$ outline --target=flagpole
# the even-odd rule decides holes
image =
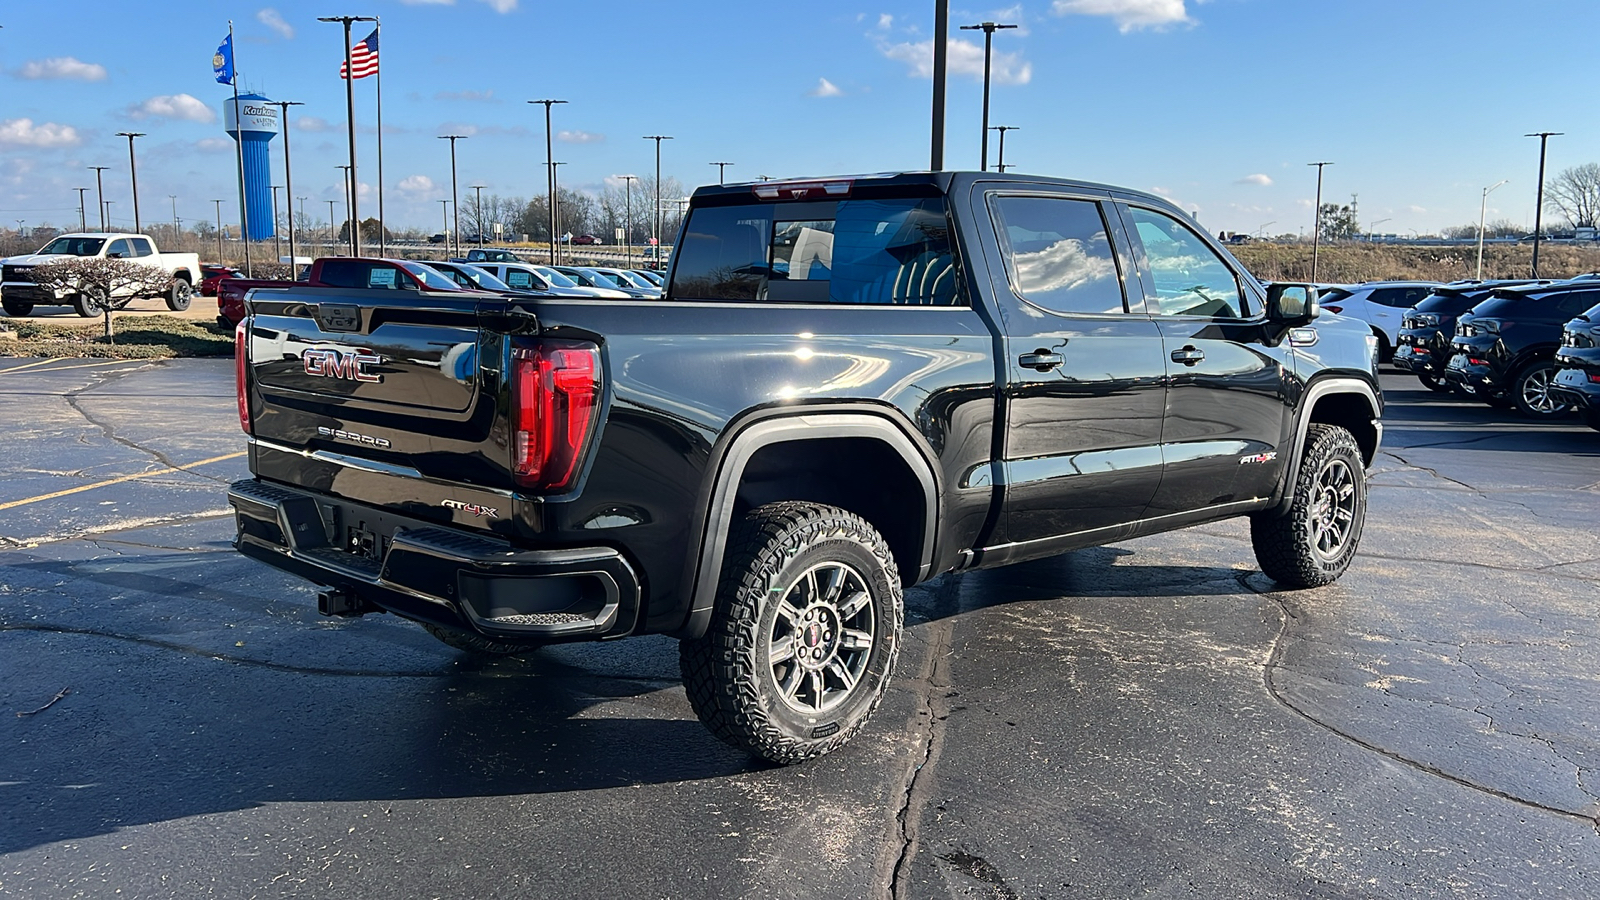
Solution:
[[[351,256],[361,256],[360,223],[357,198],[358,186],[356,159],[356,136],[354,120],[353,69],[351,39],[351,24],[356,21],[372,21],[370,17],[335,16],[331,17],[319,17],[318,21],[342,23],[344,34],[345,62],[343,73],[347,90],[347,132],[349,151],[350,200],[347,207],[349,218]]]
[[[376,75],[377,139],[377,192],[380,257],[386,257],[386,230],[384,214],[383,147],[381,84],[382,80],[381,48],[383,43],[381,37],[381,17],[377,17],[375,28],[379,47],[379,62]]]
[[[242,149],[242,125],[239,105],[237,51],[232,20],[229,19],[229,44],[233,71],[231,81],[235,105],[233,109],[235,130],[237,172],[241,212],[240,237],[244,248],[246,276],[253,278],[253,269],[248,231],[248,209],[243,176]]]

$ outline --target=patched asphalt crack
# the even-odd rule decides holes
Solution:
[[[1278,690],[1274,675],[1282,668],[1291,624],[1296,618],[1278,593],[1259,588],[1248,580],[1254,573],[1240,573],[1238,582],[1242,588],[1271,601],[1279,612],[1280,625],[1263,668],[1263,685],[1273,700],[1299,717],[1355,745],[1422,773],[1447,781],[1468,789],[1533,809],[1585,823],[1600,837],[1600,814],[1590,815],[1531,800],[1451,773],[1431,764],[1416,760],[1350,733],[1296,705]],[[1479,712],[1483,717],[1492,723],[1492,716]]]
[[[92,384],[60,395],[71,409],[86,421],[104,434],[107,439],[136,451],[150,456],[168,468],[181,469],[183,465],[158,449],[152,448],[118,434],[114,425],[99,419],[87,411],[79,401],[80,398],[124,375],[136,371],[147,371],[138,367],[106,373],[102,379]],[[196,476],[221,484],[228,484],[228,479],[189,470],[185,470]]]

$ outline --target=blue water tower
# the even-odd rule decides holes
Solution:
[[[248,215],[244,227],[244,239],[257,241],[274,238],[275,226],[273,212],[272,181],[269,143],[279,132],[279,109],[262,95],[251,93],[238,96],[236,113],[235,100],[231,97],[224,102],[225,131],[240,143],[243,169],[243,184]]]

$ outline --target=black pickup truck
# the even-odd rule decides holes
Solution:
[[[1363,322],[1319,315],[1309,286],[1259,283],[1179,210],[1158,197],[1095,184],[988,173],[912,173],[705,187],[694,192],[662,299],[606,300],[295,287],[254,291],[238,337],[239,412],[254,477],[231,486],[240,552],[318,583],[324,614],[399,613],[464,651],[514,654],[551,642],[661,633],[681,638],[681,666],[692,707],[718,737],[776,762],[793,763],[837,748],[859,730],[881,697],[901,643],[902,589],[945,573],[996,566],[1225,518],[1247,515],[1262,571],[1286,586],[1326,585],[1347,569],[1363,532],[1366,474],[1382,436],[1374,338]]]

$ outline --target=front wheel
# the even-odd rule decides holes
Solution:
[[[688,697],[698,717],[718,739],[778,764],[793,764],[825,754],[845,744],[861,729],[882,698],[899,652],[904,604],[897,568],[885,540],[863,519],[841,509],[814,503],[785,502],[754,509],[730,538],[711,622],[705,636],[680,643],[680,665]]]
[[[103,314],[105,306],[96,299],[84,293],[73,294],[71,304],[76,313],[82,317],[97,317]]]
[[[1360,449],[1350,432],[1338,426],[1317,423],[1309,426],[1295,484],[1288,486],[1293,498],[1287,514],[1264,512],[1251,516],[1251,541],[1262,572],[1282,585],[1301,588],[1322,586],[1337,580],[1348,568],[1359,545],[1366,509],[1365,468]]]
[[[166,294],[165,299],[169,310],[181,312],[188,309],[191,305],[193,294],[193,289],[189,282],[182,278],[174,278]]]
[[[1551,418],[1566,414],[1569,410],[1568,406],[1551,395],[1549,389],[1557,371],[1554,361],[1545,360],[1533,362],[1520,371],[1513,381],[1509,394],[1520,413],[1533,418]]]
[[[0,299],[0,305],[8,316],[21,317],[29,315],[33,309],[34,305],[32,301],[8,298]]]

